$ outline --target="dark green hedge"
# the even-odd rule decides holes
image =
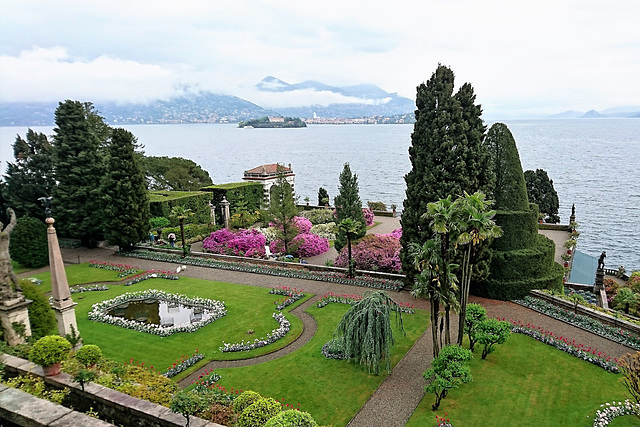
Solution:
[[[48,240],[47,235],[47,226],[42,220],[26,216],[22,216],[18,221],[11,235],[10,242],[9,251],[11,259],[28,268],[37,268],[45,266],[49,264]]]
[[[548,274],[544,276],[536,278],[528,278],[516,280],[502,281],[491,279],[487,280],[478,286],[472,286],[471,293],[477,296],[493,299],[509,301],[517,299],[521,299],[525,296],[533,289],[550,289],[561,292],[562,288],[563,267],[558,264],[554,263],[549,270]]]
[[[161,191],[156,191],[150,192],[150,209],[151,217],[164,217],[169,219],[171,226],[175,226],[179,225],[179,220],[171,216],[171,211],[174,206],[183,206],[191,210],[195,215],[185,218],[185,224],[191,223],[202,224],[209,223],[210,219],[210,211],[209,202],[211,199],[211,193],[201,191],[196,192]]]
[[[233,213],[238,204],[244,202],[246,205],[246,210],[252,212],[260,210],[263,204],[264,194],[264,188],[262,184],[258,182],[239,182],[208,186],[200,190],[212,193],[212,202],[216,208],[216,218],[219,223],[222,213],[220,203],[225,196],[230,205],[230,212]]]
[[[537,222],[538,216],[537,205],[531,204],[529,211],[497,211],[494,219],[497,225],[503,228],[503,237],[494,240],[492,244],[492,249],[499,251],[508,251],[529,248],[534,245],[538,234]]]

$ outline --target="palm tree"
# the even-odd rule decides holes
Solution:
[[[355,276],[352,260],[352,248],[351,241],[354,234],[358,233],[362,226],[362,224],[358,221],[356,221],[351,218],[345,218],[339,223],[338,227],[341,232],[345,233],[347,237],[348,255],[348,271],[347,275],[351,278]]]
[[[171,216],[178,218],[180,227],[181,234],[182,248],[182,258],[185,258],[187,253],[187,247],[185,242],[184,229],[184,222],[185,218],[195,215],[194,214],[191,209],[185,207],[180,205],[172,207]]]
[[[455,282],[452,275],[453,270],[459,266],[451,263],[451,240],[456,241],[460,226],[460,212],[459,207],[452,202],[450,195],[447,198],[441,199],[437,202],[429,203],[427,209],[426,213],[422,215],[422,219],[427,220],[431,220],[430,226],[440,237],[441,272],[440,277],[442,284],[444,294],[447,298],[445,301],[445,326],[446,330],[445,339],[445,345],[451,344],[450,331],[450,312],[452,307],[451,300],[448,296],[457,290]]]
[[[455,201],[460,211],[459,218],[459,226],[462,231],[459,235],[456,241],[456,245],[462,245],[467,247],[463,254],[462,271],[462,277],[459,295],[459,302],[460,306],[459,315],[459,325],[463,325],[466,318],[466,311],[472,274],[473,262],[476,247],[486,240],[496,238],[502,236],[502,229],[493,222],[496,211],[488,209],[493,202],[486,199],[486,195],[481,192],[477,192],[471,195],[464,191],[464,195]],[[464,334],[464,328],[460,327],[458,331],[457,344],[461,346]]]
[[[631,305],[637,305],[640,299],[640,295],[634,293],[632,289],[625,287],[621,287],[618,291],[614,299],[617,306],[621,305],[624,306],[624,312],[629,315],[629,310]]]

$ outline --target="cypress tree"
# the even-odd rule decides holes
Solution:
[[[55,184],[53,173],[53,146],[45,134],[28,129],[26,136],[26,140],[18,135],[13,146],[15,163],[8,162],[6,177],[6,194],[7,202],[14,210],[17,216],[28,216],[44,220],[44,212],[37,199],[44,196],[50,196]]]
[[[271,187],[270,201],[268,213],[277,230],[276,234],[283,242],[285,254],[290,254],[294,251],[291,245],[291,241],[300,233],[295,224],[294,219],[298,214],[298,210],[292,186],[290,184],[282,172],[279,172],[276,184]],[[281,170],[279,165],[278,170]]]
[[[428,81],[417,87],[415,122],[409,153],[412,169],[405,177],[406,187],[406,197],[401,221],[403,232],[401,239],[402,249],[400,254],[404,271],[407,275],[407,279],[411,284],[416,273],[409,252],[410,243],[422,244],[433,236],[428,220],[421,217],[428,209],[428,204],[449,197],[456,198],[466,192],[471,194],[480,191],[490,194],[493,177],[489,158],[483,137],[485,128],[481,118],[482,110],[480,106],[475,104],[475,96],[472,86],[467,83],[454,95],[454,74],[450,68],[440,64]]]
[[[106,125],[89,104],[84,104],[78,101],[68,100],[60,103],[55,113],[55,121],[57,126],[54,130],[55,176],[58,184],[54,191],[54,217],[62,234],[74,238],[80,238],[85,245],[92,246],[102,235],[102,219],[104,208],[102,193],[102,181],[104,177],[105,166],[104,143],[103,139]]]
[[[351,239],[356,240],[362,237],[366,234],[366,223],[362,209],[362,203],[359,196],[359,191],[357,175],[352,173],[350,169],[349,163],[345,163],[343,170],[340,175],[339,180],[340,184],[339,189],[339,194],[335,197],[336,218],[336,224],[340,224],[345,219],[350,218],[355,222],[359,223],[358,230],[351,235]],[[342,231],[338,231],[334,245],[338,253],[347,243],[347,234]]]
[[[529,201],[538,205],[540,213],[545,217],[545,222],[552,223],[557,223],[561,220],[558,215],[559,203],[558,195],[553,185],[553,181],[549,177],[546,171],[542,169],[536,169],[535,172],[531,169],[524,172],[525,182]]]
[[[128,130],[117,128],[112,130],[111,139],[108,150],[108,169],[104,187],[105,210],[104,221],[104,228],[105,236],[111,244],[117,244],[120,248],[127,249],[146,237],[149,227],[149,202],[144,171],[140,163],[140,157],[136,151],[136,139]]]

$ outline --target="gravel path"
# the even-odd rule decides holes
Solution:
[[[348,425],[352,427],[389,426],[403,426],[411,416],[424,394],[425,381],[421,375],[429,366],[432,354],[430,329],[427,329]],[[319,300],[327,292],[362,295],[367,289],[331,283],[253,274],[202,267],[188,266],[183,275],[190,277],[256,286],[267,288],[281,285],[300,288],[316,295],[292,311],[296,316],[300,317],[304,325],[304,332],[297,340],[280,350],[257,358],[235,361],[212,362],[197,372],[180,382],[181,386],[188,385],[205,369],[251,365],[281,357],[294,351],[308,342],[313,336],[317,328],[314,318],[303,311]],[[634,350],[583,330],[510,302],[497,301],[470,296],[470,301],[482,304],[487,310],[489,316],[524,322],[539,326],[556,334],[569,337],[579,343],[596,348],[611,357],[620,357]],[[177,264],[153,261],[117,256],[112,248],[102,249],[63,249],[63,258],[70,263],[85,262],[96,259],[109,262],[130,264],[143,269],[175,270]],[[399,302],[410,302],[417,308],[429,310],[428,302],[421,300],[414,300],[406,290],[398,293],[390,292],[392,298]],[[452,326],[452,337],[455,337],[457,318]],[[20,276],[28,276],[35,273],[31,271]]]

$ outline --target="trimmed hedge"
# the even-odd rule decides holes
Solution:
[[[265,423],[271,418],[277,415],[281,412],[282,408],[281,404],[273,398],[261,398],[243,410],[238,419],[235,427],[264,427]]]
[[[55,314],[49,302],[49,300],[37,286],[26,279],[21,279],[20,284],[22,288],[24,297],[33,301],[28,309],[29,320],[33,339],[37,339],[56,333],[56,323]]]
[[[38,268],[49,264],[48,240],[47,235],[47,225],[41,220],[23,215],[17,222],[14,230],[11,236],[9,250],[11,259],[26,267],[33,268]]]
[[[164,217],[170,220],[170,225],[175,227],[179,225],[179,220],[171,215],[172,208],[176,206],[183,206],[191,210],[194,215],[185,218],[185,224],[193,223],[198,224],[205,224],[210,222],[210,210],[209,203],[211,200],[211,194],[203,191],[197,192],[162,191],[154,191],[149,193],[150,199],[150,211],[151,217]]]
[[[471,292],[474,295],[486,298],[508,301],[524,298],[532,289],[549,289],[557,291],[562,291],[562,279],[564,272],[562,266],[556,263],[549,268],[550,272],[546,276],[535,278],[529,278],[518,280],[501,281],[490,279],[486,280],[481,286],[472,287]]]
[[[264,188],[262,184],[258,182],[240,182],[236,183],[228,183],[203,187],[200,191],[208,192],[212,194],[211,200],[215,207],[217,221],[219,222],[222,217],[222,209],[220,204],[225,196],[230,205],[230,212],[234,213],[234,208],[238,206],[238,203],[246,203],[246,211],[253,212],[261,209],[264,199]]]
[[[535,244],[538,229],[537,225],[538,215],[537,205],[531,203],[529,211],[497,211],[494,219],[497,225],[503,228],[503,237],[494,240],[491,247],[497,251],[508,251],[528,248]]]

